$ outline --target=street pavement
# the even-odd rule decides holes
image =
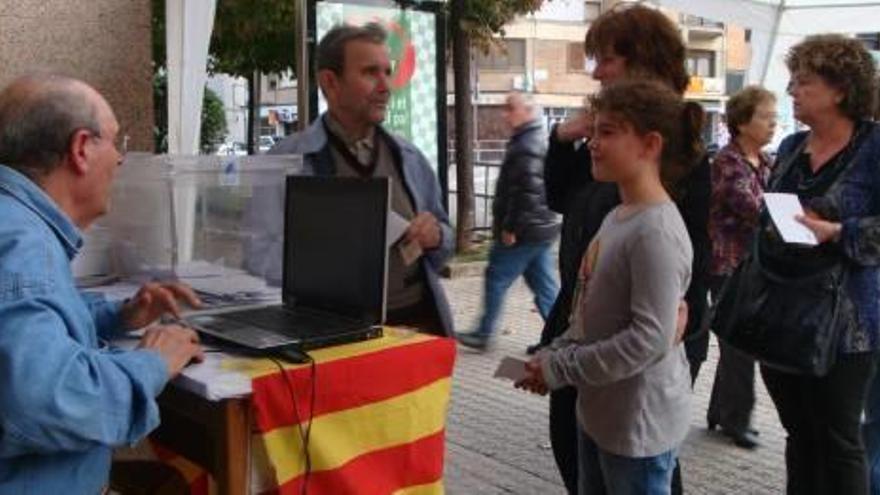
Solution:
[[[535,308],[531,294],[520,279],[509,291],[499,328],[497,344],[491,351],[481,354],[459,346],[447,425],[446,492],[453,495],[512,494],[565,494],[564,488],[555,466],[548,438],[548,398],[528,394],[513,387],[511,382],[493,378],[492,374],[501,358],[507,355],[525,357],[524,348],[538,340],[542,321]],[[772,403],[756,370],[757,403],[752,424],[759,430],[762,446],[752,451],[737,448],[718,432],[707,432],[705,416],[718,356],[717,345],[713,337],[707,362],[703,366],[695,385],[690,432],[681,449],[680,455],[686,494],[784,494],[784,434]],[[470,274],[443,280],[452,305],[457,329],[462,330],[474,329],[482,307],[482,275]]]

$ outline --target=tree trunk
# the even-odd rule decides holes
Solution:
[[[259,110],[261,106],[261,94],[260,90],[261,82],[261,73],[258,71],[254,71],[253,75],[247,78],[248,86],[248,115],[247,138],[247,151],[249,155],[254,155],[257,151],[257,145],[260,135],[260,121]]]
[[[467,252],[471,248],[474,225],[474,207],[473,152],[474,133],[471,92],[471,45],[469,33],[462,27],[462,14],[465,7],[464,0],[452,0],[451,27],[453,62],[455,103],[454,109],[457,213],[456,232],[456,246],[459,253]]]

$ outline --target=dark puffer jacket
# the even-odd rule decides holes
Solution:
[[[560,230],[560,223],[556,215],[548,208],[544,183],[544,162],[547,138],[540,121],[536,120],[525,124],[516,129],[509,141],[496,185],[493,207],[493,231],[496,239],[500,239],[501,231],[513,232],[516,236],[518,243],[537,243],[551,241],[557,236]]]

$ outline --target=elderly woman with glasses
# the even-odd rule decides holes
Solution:
[[[776,99],[773,93],[757,86],[749,86],[731,97],[726,106],[726,121],[732,140],[728,145],[721,149],[712,162],[711,173],[712,191],[710,207],[709,231],[712,247],[710,288],[715,296],[742,259],[757,229],[763,191],[770,173],[770,158],[761,150],[772,141],[776,125]],[[758,444],[755,431],[751,429],[750,420],[755,400],[754,389],[754,359],[722,341],[719,346],[721,355],[717,366],[707,418],[710,431],[720,424],[724,433],[731,438],[735,445],[745,448],[755,448]]]

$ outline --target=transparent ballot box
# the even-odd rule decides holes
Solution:
[[[90,280],[121,279],[125,280],[178,279],[186,281],[205,294],[221,297],[228,293],[240,296],[280,285],[283,241],[284,184],[286,175],[302,173],[302,158],[297,155],[270,155],[235,157],[213,156],[180,156],[131,153],[119,169],[113,186],[109,212],[86,233],[84,250],[74,262],[74,273],[83,286]]]

